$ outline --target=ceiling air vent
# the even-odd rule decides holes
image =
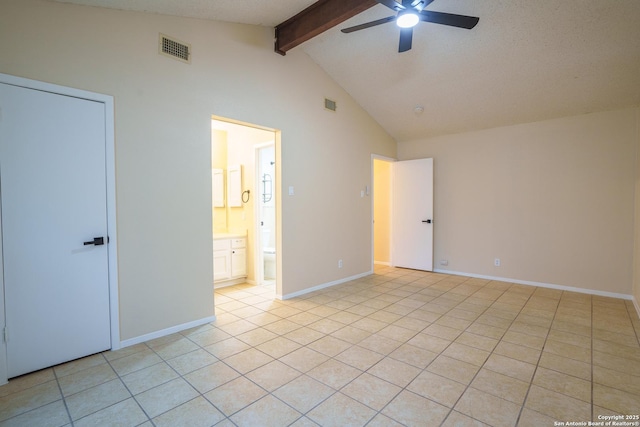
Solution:
[[[336,101],[331,100],[325,97],[324,102],[325,109],[335,112],[337,108],[337,106]]]
[[[159,34],[159,53],[182,61],[190,64],[191,50],[191,44],[186,44],[176,39],[163,34]]]

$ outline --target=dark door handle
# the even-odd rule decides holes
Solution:
[[[428,224],[432,223],[432,220],[430,219],[426,220],[421,221],[424,223],[430,223]]]
[[[84,245],[96,245],[94,246],[104,245],[104,237],[95,237],[92,241],[88,241],[84,242]]]

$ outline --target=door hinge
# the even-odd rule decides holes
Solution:
[[[3,339],[5,343],[8,342],[8,329],[6,326],[3,330]]]

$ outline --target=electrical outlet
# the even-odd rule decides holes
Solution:
[[[440,265],[445,266],[449,265],[448,264],[448,260],[444,259],[443,259],[439,261]]]
[[[343,266],[343,261],[344,260],[340,259],[338,261],[338,268],[342,268]]]
[[[501,266],[501,260],[499,258],[495,258],[494,262],[494,266],[499,267]]]

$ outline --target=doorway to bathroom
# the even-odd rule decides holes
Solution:
[[[278,280],[277,251],[279,240],[278,212],[280,201],[278,184],[280,174],[279,163],[279,131],[248,123],[212,116],[211,150],[213,257],[214,287],[217,293],[224,287],[242,284],[249,286],[269,285],[275,292],[281,285]]]

